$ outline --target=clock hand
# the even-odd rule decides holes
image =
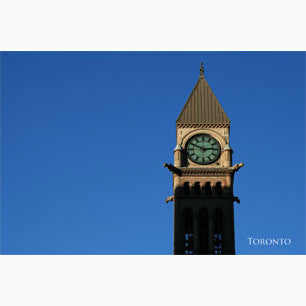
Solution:
[[[217,150],[217,148],[205,148],[202,150]]]
[[[201,149],[202,150],[204,150],[204,148],[202,148],[199,146],[193,143],[190,143],[193,145]]]
[[[203,148],[196,144],[192,143],[191,144],[196,147],[197,147],[202,150],[204,151],[209,150],[217,150],[217,148]]]

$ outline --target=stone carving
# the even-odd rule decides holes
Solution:
[[[164,163],[164,164],[163,166],[169,170],[169,171],[174,173],[180,176],[182,172],[182,171],[171,164]]]
[[[234,196],[233,199],[234,202],[240,203],[240,199],[239,198]]]
[[[166,203],[170,202],[174,200],[174,196],[170,196],[166,198]]]
[[[236,164],[230,168],[233,169],[231,170],[237,171],[242,167],[245,165],[242,163],[238,163],[240,164]]]

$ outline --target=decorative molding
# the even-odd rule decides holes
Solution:
[[[179,128],[223,128],[230,127],[230,124],[226,123],[191,123],[176,123],[176,127]]]
[[[202,169],[196,168],[180,168],[182,177],[191,176],[219,176],[230,175],[235,172],[235,170],[230,168],[200,168]]]
[[[231,175],[245,165],[241,163],[239,164],[235,164],[234,166],[225,168],[222,167],[218,168],[195,168],[183,167],[175,168],[180,171],[179,175],[183,177],[190,176],[218,176]]]

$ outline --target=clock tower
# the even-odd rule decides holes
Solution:
[[[166,202],[174,201],[174,254],[235,254],[234,219],[233,205],[235,201],[239,203],[239,199],[233,195],[233,186],[234,174],[243,164],[232,165],[232,151],[229,140],[230,121],[204,77],[203,63],[201,63],[200,76],[181,112],[176,122],[176,146],[174,150],[174,164],[164,164],[173,174],[173,196],[167,198]]]

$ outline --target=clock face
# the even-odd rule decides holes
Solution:
[[[189,139],[186,145],[186,149],[189,159],[198,164],[204,165],[213,163],[220,157],[221,149],[219,142],[214,138],[207,134],[197,134]]]

